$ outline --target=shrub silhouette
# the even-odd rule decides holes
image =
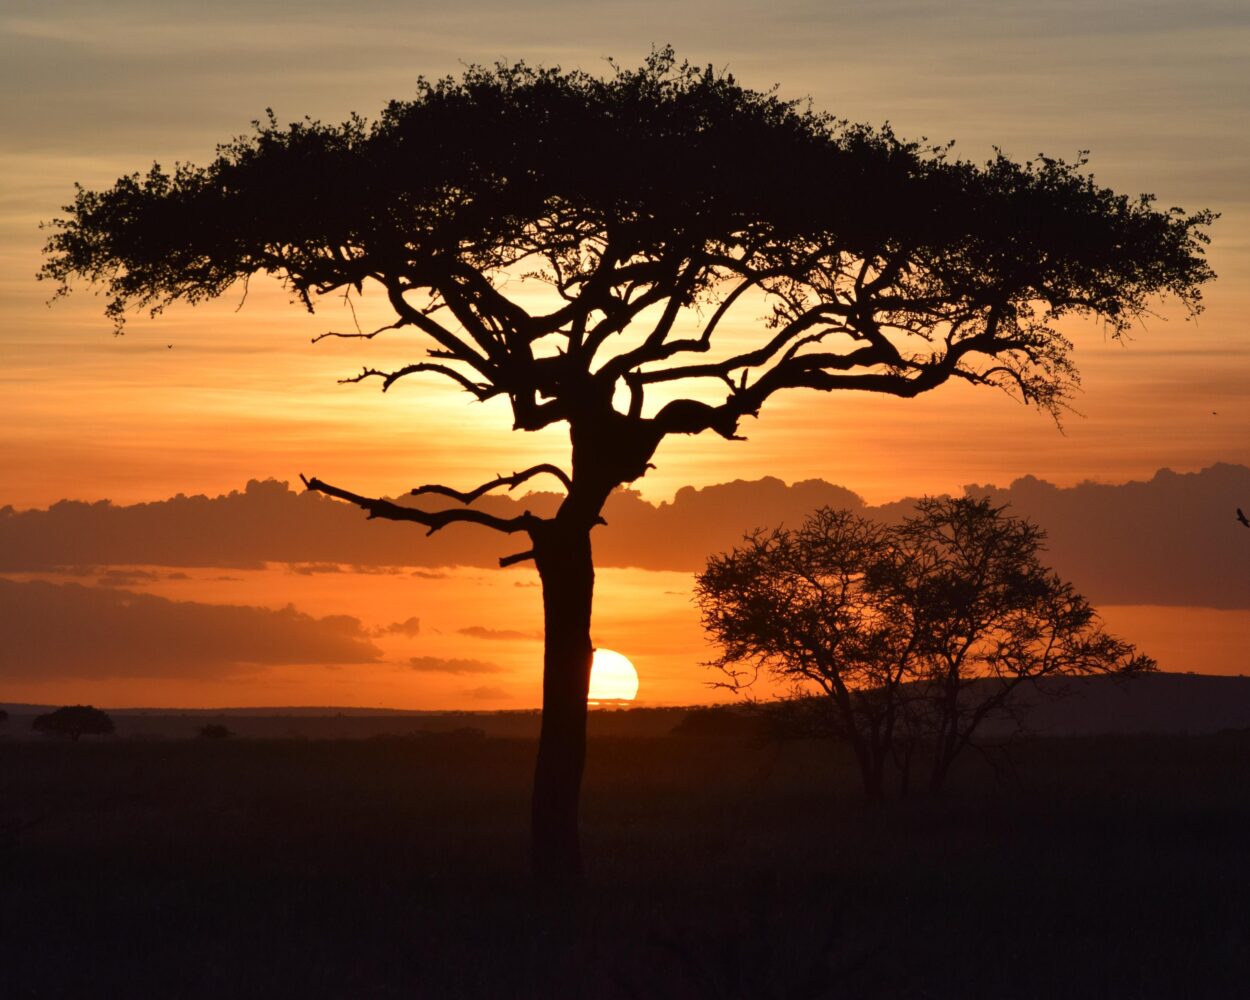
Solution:
[[[32,723],[32,729],[43,734],[67,737],[76,743],[82,735],[113,735],[114,725],[110,717],[103,711],[88,705],[64,706],[52,712],[35,717]]]
[[[199,738],[210,740],[220,740],[228,738],[234,735],[231,729],[222,724],[214,723],[210,723],[201,727],[197,730]]]

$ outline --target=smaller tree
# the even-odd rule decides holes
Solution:
[[[799,694],[823,693],[826,728],[850,745],[859,763],[865,792],[870,799],[882,798],[887,767],[892,760],[907,777],[913,747],[921,743],[931,751],[930,787],[940,789],[953,763],[988,717],[1007,714],[1019,685],[1042,678],[1094,673],[1134,674],[1155,669],[1154,660],[1137,654],[1131,644],[1106,634],[1090,604],[1040,562],[1045,532],[984,500],[922,498],[915,514],[898,526],[884,526],[846,511],[818,510],[798,529],[755,533],[731,553],[712,557],[695,587],[705,626],[723,651],[714,663],[734,690],[750,686],[762,670],[793,684]]]
[[[32,727],[35,731],[50,735],[67,737],[76,743],[82,735],[113,735],[114,725],[110,717],[103,711],[88,705],[64,706],[52,712],[37,716],[33,721]]]

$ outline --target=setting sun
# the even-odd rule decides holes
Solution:
[[[588,697],[590,701],[631,701],[635,699],[639,686],[639,680],[637,672],[630,660],[623,655],[612,650],[599,648],[595,650]]]

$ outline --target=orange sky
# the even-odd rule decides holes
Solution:
[[[33,281],[43,239],[36,226],[71,198],[74,181],[97,187],[152,161],[201,160],[272,105],[280,120],[376,112],[388,98],[410,94],[415,76],[458,72],[462,62],[520,58],[596,70],[605,54],[636,64],[654,42],[672,41],[682,56],[728,68],[750,87],[771,85],[852,119],[891,123],[904,137],[954,138],[962,156],[982,159],[996,143],[1017,158],[1090,149],[1096,178],[1125,192],[1153,191],[1163,204],[1218,210],[1210,259],[1220,278],[1207,292],[1208,311],[1194,324],[1165,305],[1128,345],[1107,342],[1097,329],[1075,329],[1085,390],[1062,435],[1045,416],[993,393],[952,386],[919,400],[793,395],[772,401],[744,444],[697,438],[667,443],[640,489],[649,500],[669,500],[679,487],[767,475],[841,483],[874,502],[1034,474],[1059,484],[1149,478],[1160,466],[1192,471],[1218,461],[1250,463],[1250,341],[1243,329],[1250,299],[1250,99],[1244,82],[1250,15],[1237,3],[1042,2],[1027,5],[950,2],[661,4],[442,4],[368,2],[351,10],[314,0],[294,23],[275,4],[142,2],[40,4],[17,0],[0,15],[0,294],[6,321],[0,329],[0,506],[43,507],[63,497],[131,502],[241,488],[248,478],[316,474],[366,493],[394,493],[426,480],[471,486],[494,473],[565,455],[560,435],[515,436],[502,409],[475,404],[437,384],[409,382],[383,396],[373,387],[334,384],[363,365],[410,360],[403,341],[308,343],[314,334],[351,323],[332,302],[315,318],[289,306],[281,290],[254,286],[242,310],[237,297],[131,324],[126,337],[113,339],[100,302],[85,291],[47,308],[48,288]],[[44,685],[40,699],[173,703],[318,703],[507,707],[536,702],[532,649],[493,645],[490,660],[503,669],[481,682],[390,667],[269,667],[263,675],[206,681],[98,680],[89,688]],[[641,697],[662,701],[702,698],[700,637],[681,584],[659,573],[604,579],[598,605],[599,641],[635,656],[644,673]],[[311,614],[356,613],[337,581],[275,574],[264,582],[179,581],[195,600],[295,606]],[[531,629],[537,603],[485,573],[482,582],[457,582],[455,602],[508,609],[508,629]],[[439,657],[487,657],[452,629],[409,644]],[[1174,642],[1158,614],[1128,610],[1112,613],[1158,646]],[[427,600],[425,590],[391,590],[374,577],[368,606],[395,608]],[[1208,623],[1200,633],[1242,645],[1250,633]],[[749,336],[754,316],[742,314],[736,332]]]

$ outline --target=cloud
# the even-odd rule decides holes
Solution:
[[[411,637],[418,635],[421,629],[420,620],[416,617],[410,617],[404,621],[391,623],[374,630],[374,635],[400,634]]]
[[[0,571],[41,571],[80,566],[250,567],[279,561],[302,573],[407,566],[419,577],[437,580],[441,566],[496,567],[498,558],[516,546],[494,532],[464,528],[427,536],[410,525],[363,518],[355,508],[319,495],[292,492],[285,483],[251,481],[246,490],[214,498],[181,496],[162,502],[121,507],[106,503],[60,502],[45,510],[0,509]],[[1059,488],[1028,476],[1003,489],[989,484],[966,487],[968,493],[1011,505],[1013,513],[1027,516],[1049,533],[1049,562],[1094,602],[1250,609],[1250,578],[1244,570],[1246,531],[1232,520],[1234,508],[1250,504],[1250,466],[1221,464],[1187,475],[1163,470],[1146,482]],[[814,479],[788,485],[774,478],[679,490],[671,502],[656,505],[625,489],[611,495],[604,512],[607,526],[596,529],[594,541],[597,566],[695,572],[702,568],[708,556],[735,546],[748,530],[799,523],[817,506],[842,507],[885,520],[901,518],[911,509],[911,499],[871,508],[849,489]],[[478,507],[509,518],[529,508],[537,517],[551,514],[557,499],[551,493],[481,498]],[[482,638],[526,638],[476,626],[462,634]],[[527,578],[513,583],[520,588],[537,585]]]
[[[336,563],[294,563],[287,566],[288,572],[300,575],[331,574],[342,573],[342,568]]]
[[[1181,605],[1228,609],[1250,608],[1250,574],[1246,570],[1250,533],[1234,521],[1236,506],[1250,507],[1250,467],[1219,463],[1198,473],[1180,474],[1164,468],[1148,481],[1113,485],[1083,483],[1065,490],[1030,476],[1015,481],[1007,489],[975,485],[964,488],[968,496],[988,496],[995,504],[1009,504],[1011,513],[1026,517],[1047,531],[1045,561],[1095,603]]]
[[[290,607],[278,610],[249,606],[176,601],[117,588],[0,580],[0,678],[13,679],[223,676],[249,667],[288,664],[331,664],[372,662],[382,653],[371,643],[358,620],[348,616],[313,617]]]
[[[110,569],[101,573],[97,581],[98,586],[125,588],[131,587],[137,584],[149,583],[160,578],[161,574],[136,568],[126,570]]]
[[[446,658],[430,656],[413,656],[409,662],[413,669],[419,672],[433,672],[457,674],[502,673],[502,668],[495,664],[474,659]]]
[[[489,628],[482,626],[475,625],[456,630],[458,634],[480,639],[493,640],[536,640],[542,638],[542,633],[533,631],[502,630]]]
[[[61,501],[44,510],[17,511],[10,507],[0,508],[0,571],[40,571],[69,566],[148,566],[256,569],[267,563],[284,563],[293,574],[336,573],[344,567],[439,567],[460,565],[497,567],[499,556],[509,553],[509,541],[494,532],[468,529],[450,530],[431,537],[409,524],[367,519],[356,507],[313,493],[292,491],[286,482],[251,480],[243,490],[216,497],[179,495],[164,501],[121,506],[107,502]],[[475,506],[507,517],[519,512],[518,501],[508,497],[485,497]],[[555,497],[543,499],[525,501],[540,517],[554,510]]]
[[[484,685],[462,690],[462,695],[475,700],[490,701],[504,700],[511,697],[511,693],[505,689],[497,686]]]

